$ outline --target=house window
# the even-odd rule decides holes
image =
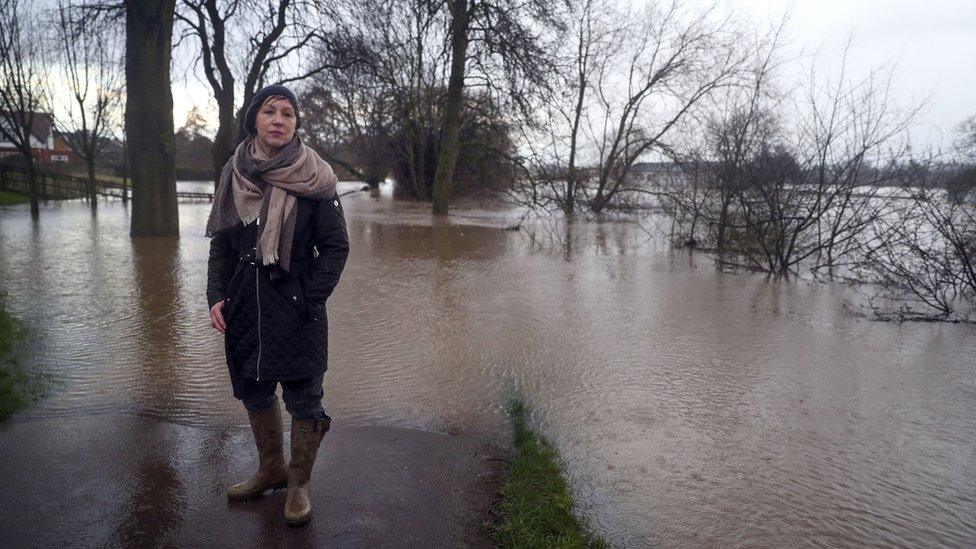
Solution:
[[[68,155],[60,154],[52,154],[50,158],[51,162],[68,162]]]

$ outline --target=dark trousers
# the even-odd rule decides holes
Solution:
[[[282,387],[282,395],[287,412],[295,419],[304,420],[315,420],[332,419],[325,413],[322,403],[324,393],[323,384],[324,373],[311,378],[280,382],[263,380],[259,381],[241,376],[236,368],[229,368],[234,397],[242,401],[245,408],[252,413],[259,412],[266,409],[274,404],[276,399],[276,386],[280,383]]]

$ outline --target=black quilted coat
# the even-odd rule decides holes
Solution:
[[[327,369],[327,326],[326,301],[338,283],[348,255],[349,245],[344,217],[338,196],[318,202],[298,197],[290,270],[287,276],[271,280],[268,267],[259,266],[255,260],[257,226],[255,222],[217,233],[212,239],[208,265],[208,306],[227,299],[222,311],[226,322],[225,349],[228,367],[238,369],[243,376],[257,380],[282,381],[314,377]]]

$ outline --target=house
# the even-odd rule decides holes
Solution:
[[[71,161],[72,153],[66,142],[54,135],[53,119],[50,113],[37,112],[32,114],[30,140],[33,157],[39,162],[43,163],[66,162]],[[0,134],[0,157],[17,156],[21,154],[14,144],[5,140]],[[6,124],[8,120],[7,116],[0,116],[0,124]]]

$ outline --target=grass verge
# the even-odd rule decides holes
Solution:
[[[27,195],[14,192],[0,191],[0,206],[7,205],[24,204],[29,203],[29,199]]]
[[[19,347],[27,338],[27,330],[19,321],[7,312],[5,304],[5,294],[0,291],[0,421],[4,420],[16,411],[28,405],[40,397],[43,391],[44,381],[43,377],[33,375],[25,369],[20,360]]]
[[[514,423],[515,439],[515,455],[508,467],[507,477],[501,489],[501,501],[498,506],[499,516],[496,522],[487,526],[498,543],[503,547],[538,548],[606,548],[606,542],[588,531],[582,523],[573,513],[575,502],[564,476],[558,452],[546,438],[534,432],[527,426],[525,406],[521,401],[514,399],[509,403],[509,413]]]

